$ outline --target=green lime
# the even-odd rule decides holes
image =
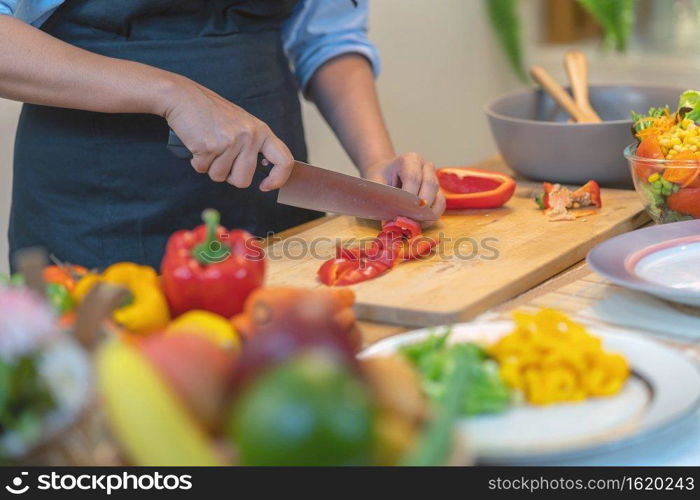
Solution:
[[[232,409],[227,432],[236,445],[242,465],[283,465],[292,466],[315,465],[366,465],[370,463],[373,444],[373,406],[368,390],[360,380],[335,358],[320,350],[312,350],[303,352],[267,372],[251,384]]]

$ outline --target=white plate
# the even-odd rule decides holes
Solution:
[[[584,402],[539,406],[526,405],[513,406],[501,414],[464,418],[459,425],[459,430],[465,433],[474,447],[478,461],[482,463],[506,463],[549,462],[602,452],[647,438],[681,420],[700,406],[700,369],[681,353],[655,341],[623,330],[597,327],[589,330],[601,338],[607,350],[619,352],[627,358],[634,372],[621,392],[612,397],[590,399]],[[512,330],[513,324],[509,321],[455,324],[449,342],[469,342],[492,343]],[[364,350],[359,357],[370,357],[394,354],[400,346],[423,340],[435,329],[422,329],[382,340]]]
[[[700,234],[700,219],[653,226],[618,235],[596,246],[587,256],[588,263],[595,272],[616,284],[631,289],[644,292],[666,300],[695,307],[700,307]]]
[[[669,288],[686,289],[695,292],[700,292],[700,246],[700,242],[693,242],[669,247],[649,254],[642,257],[636,262],[633,269],[637,276],[651,283]]]

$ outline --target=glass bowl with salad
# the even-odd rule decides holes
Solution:
[[[652,108],[644,115],[633,112],[633,133],[637,142],[627,147],[624,152],[630,166],[635,188],[641,197],[646,209],[656,223],[667,223],[700,218],[700,91],[686,91],[681,95],[676,111],[672,112],[668,106],[663,108]]]

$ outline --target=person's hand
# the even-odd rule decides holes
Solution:
[[[445,212],[445,198],[440,190],[434,164],[425,160],[416,153],[407,153],[396,157],[373,164],[364,170],[363,175],[367,179],[401,188],[424,199],[433,211],[437,219]]]
[[[261,182],[260,189],[266,191],[277,189],[284,184],[290,175],[294,159],[288,148],[271,130],[268,125],[234,104],[208,89],[184,78],[177,85],[177,90],[173,93],[164,115],[169,125],[193,155],[191,163],[196,172],[207,175],[215,182],[227,182],[239,188],[245,188],[251,185],[257,164],[258,152],[262,154],[273,166],[269,176]]]

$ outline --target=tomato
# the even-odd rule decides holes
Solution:
[[[664,159],[663,151],[657,137],[655,136],[649,136],[644,139],[638,146],[636,151],[636,155],[640,157],[654,159]]]
[[[447,209],[489,208],[496,208],[505,204],[513,196],[516,186],[515,181],[508,175],[489,171],[467,168],[442,168],[437,171],[438,180],[442,191],[446,199]]]
[[[685,215],[689,215],[695,218],[700,218],[700,187],[689,187],[680,189],[679,191],[668,196],[667,200],[667,204],[670,209]]]
[[[636,156],[655,160],[664,159],[663,151],[657,137],[655,136],[650,136],[641,141],[636,151]],[[633,166],[636,176],[642,180],[646,181],[647,178],[655,173],[659,172],[660,168],[653,162],[646,162],[642,160],[638,160],[634,162]]]

